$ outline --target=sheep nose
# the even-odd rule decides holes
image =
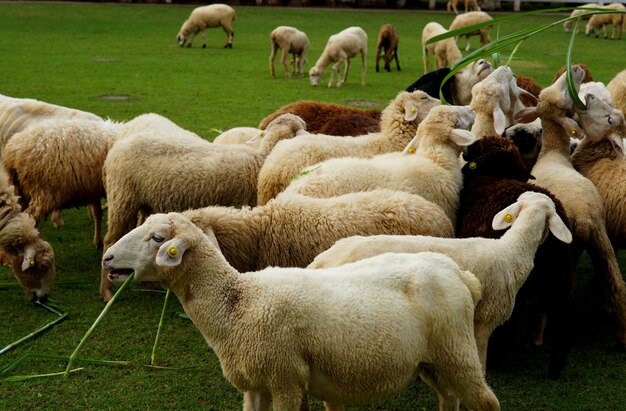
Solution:
[[[103,264],[104,263],[109,262],[115,257],[111,254],[105,254],[102,259]]]
[[[38,301],[41,303],[46,303],[48,300],[48,294],[44,294],[38,297]]]

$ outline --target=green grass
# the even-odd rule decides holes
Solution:
[[[426,11],[335,10],[237,7],[234,49],[224,50],[225,34],[220,30],[207,31],[207,49],[200,49],[199,37],[191,49],[179,49],[174,37],[192,7],[101,4],[0,3],[0,93],[15,97],[34,98],[91,112],[122,121],[146,112],[156,112],[209,139],[216,135],[208,130],[254,125],[279,106],[300,99],[346,103],[351,100],[375,101],[380,108],[422,74],[420,43],[421,29],[427,21],[438,21],[447,26],[453,15]],[[218,361],[191,323],[179,315],[183,309],[175,299],[168,305],[156,355],[156,364],[169,367],[196,366],[185,370],[147,369],[164,299],[162,292],[146,292],[133,285],[123,292],[82,350],[81,358],[131,361],[130,367],[77,364],[86,368],[65,378],[56,377],[19,382],[0,382],[0,410],[39,409],[241,409],[241,396],[222,376]],[[575,346],[561,381],[546,379],[546,353],[527,353],[519,343],[488,372],[488,379],[505,410],[619,410],[626,404],[626,355],[614,351],[612,317],[603,310],[602,300],[591,279],[586,257],[577,273]],[[92,226],[84,209],[64,211],[66,227],[56,230],[46,221],[40,228],[56,251],[58,280],[71,282],[57,285],[52,296],[70,316],[60,325],[0,356],[0,369],[27,352],[68,357],[103,308],[98,291],[100,253],[91,244]],[[359,63],[354,62],[348,82],[340,89],[312,88],[306,79],[270,78],[268,64],[270,30],[281,24],[293,25],[307,32],[311,41],[308,70],[320,54],[329,35],[351,25],[361,25],[369,34],[367,86],[358,83]],[[559,67],[563,66],[570,36],[558,28],[523,43],[511,64],[516,73],[531,75],[546,87]],[[53,314],[23,299],[20,288],[0,288],[0,349],[55,318]],[[625,42],[588,38],[581,34],[575,40],[573,61],[588,64],[596,80],[607,82],[624,67]],[[401,34],[399,53],[402,71],[374,73],[374,57],[377,28],[391,21]],[[403,410],[436,409],[436,395],[419,380],[399,395],[370,406],[366,409]],[[4,376],[52,373],[65,371],[66,362],[32,358]],[[538,16],[509,22],[500,32],[506,34],[528,25],[546,24],[556,16]],[[102,100],[101,95],[130,95],[127,101]],[[11,271],[1,268],[0,283],[13,281]],[[320,402],[314,401],[315,409],[321,409]]]

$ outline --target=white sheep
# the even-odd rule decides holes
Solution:
[[[26,297],[32,300],[45,301],[51,292],[56,273],[55,268],[55,256],[51,246],[41,236],[35,225],[35,221],[30,214],[22,212],[18,198],[14,192],[14,187],[10,185],[8,177],[3,167],[0,167],[0,249],[11,265],[16,278],[24,290]]]
[[[382,188],[394,189],[418,194],[440,206],[455,226],[460,192],[462,187],[463,179],[458,160],[462,147],[469,145],[477,139],[468,130],[474,120],[474,114],[469,107],[441,105],[433,108],[419,126],[415,137],[403,152],[394,152],[367,158],[344,157],[331,159],[317,164],[310,167],[287,187],[285,192],[294,192],[313,197],[331,197],[351,192],[366,191]]]
[[[476,24],[487,22],[494,19],[487,13],[482,11],[472,11],[457,15],[452,22],[448,30],[452,31]],[[491,42],[489,31],[492,25],[487,25],[480,28],[463,34],[466,40],[465,52],[470,50],[470,36],[480,36],[480,45],[483,46]],[[458,35],[457,40],[458,42]]]
[[[515,116],[520,122],[529,122],[540,116],[543,130],[542,137],[543,143],[536,163],[531,172],[535,179],[531,182],[547,189],[561,201],[572,224],[575,243],[580,251],[575,257],[575,267],[581,250],[585,249],[590,256],[596,272],[600,274],[610,290],[618,324],[617,339],[622,346],[626,348],[626,290],[617,259],[607,233],[602,197],[593,183],[574,169],[570,155],[570,136],[582,136],[583,134],[578,124],[566,115],[574,111],[574,102],[569,94],[565,72],[552,86],[542,89],[537,106],[523,109]],[[584,73],[580,66],[575,65],[572,68],[572,78],[578,92]]]
[[[472,98],[470,106],[476,114],[476,120],[471,130],[478,139],[488,135],[501,135],[507,127],[515,123],[514,114],[524,107],[519,96],[524,95],[528,98],[536,101],[536,98],[526,91],[518,87],[510,67],[506,66],[500,66],[472,88]]]
[[[234,33],[232,26],[233,21],[236,19],[236,13],[233,8],[225,4],[216,3],[193,9],[190,15],[183,24],[177,36],[177,41],[180,47],[184,47],[187,42],[187,47],[191,47],[195,37],[198,32],[202,33],[203,48],[206,48],[206,28],[222,27],[227,36],[227,41],[224,48],[232,48]]]
[[[387,254],[341,267],[322,270],[271,267],[261,271],[241,274],[226,260],[215,242],[181,214],[153,215],[113,245],[103,257],[103,268],[119,281],[130,270],[134,271],[136,281],[158,281],[177,295],[185,310],[219,359],[225,378],[244,394],[244,410],[298,410],[307,393],[324,401],[331,410],[346,404],[374,401],[404,389],[418,374],[438,392],[441,409],[457,409],[459,400],[476,410],[499,410],[499,403],[483,377],[472,331],[473,311],[482,289],[474,274],[462,270],[448,257],[435,253],[407,254]]]
[[[362,62],[361,67],[361,86],[365,85],[367,46],[368,39],[366,32],[360,27],[354,26],[346,29],[336,34],[330,36],[324,50],[314,66],[310,69],[309,74],[310,81],[313,86],[317,86],[324,75],[329,64],[332,64],[328,86],[332,88],[333,78],[336,72],[337,77],[336,87],[340,87],[347,79],[350,66],[350,59],[360,54]],[[342,77],[340,72],[342,66],[344,66],[344,73]]]
[[[274,63],[278,48],[282,49],[282,54],[280,62],[286,77],[290,77],[290,73],[286,63],[287,55],[292,54],[292,70],[294,75],[299,74],[302,78],[303,74],[303,66],[306,62],[306,56],[309,45],[309,40],[306,34],[296,28],[288,26],[279,26],[272,31],[270,35],[271,45],[271,53],[269,59],[271,76],[275,77],[275,70]]]
[[[424,27],[422,33],[422,49],[424,69],[424,74],[428,73],[429,69],[429,53],[433,53],[435,56],[435,62],[436,68],[443,68],[456,63],[462,59],[462,55],[458,47],[454,38],[447,38],[427,45],[426,42],[436,36],[444,34],[448,32],[442,25],[436,22],[429,22]]]
[[[599,31],[602,30],[604,38],[608,38],[606,27],[609,23],[612,27],[611,39],[615,39],[616,31],[618,35],[617,38],[621,39],[623,33],[626,27],[626,18],[624,17],[626,12],[626,6],[620,3],[613,3],[603,6],[596,6],[596,8],[621,11],[618,13],[604,13],[591,15],[591,16],[585,28],[585,35],[589,36],[593,30],[595,37],[599,37]]]
[[[613,77],[606,86],[612,97],[613,103],[614,106],[622,111],[626,117],[626,70],[622,70]]]
[[[108,214],[108,230],[104,239],[104,249],[108,247],[137,225],[139,212],[144,216],[154,213],[184,210],[212,205],[236,206],[256,205],[258,172],[266,156],[279,139],[293,137],[297,131],[304,128],[304,122],[297,116],[286,114],[273,121],[268,128],[260,149],[243,146],[213,144],[196,136],[181,136],[173,139],[171,134],[154,131],[147,131],[131,135],[113,145],[104,163],[103,172],[107,192]],[[102,278],[101,293],[106,301],[112,296],[110,288]]]
[[[316,135],[309,136],[303,135],[289,141],[280,142],[269,155],[259,173],[258,186],[258,205],[266,203],[287,187],[292,179],[299,174],[302,169],[330,158],[350,156],[359,157],[371,157],[375,155],[393,151],[401,151],[415,136],[417,126],[426,116],[432,107],[439,105],[439,100],[433,98],[421,91],[410,92],[400,92],[396,97],[383,111],[381,115],[381,132],[350,138]]]
[[[536,251],[546,238],[548,229],[561,241],[570,243],[572,239],[570,231],[555,211],[555,206],[551,199],[544,194],[533,192],[526,192],[519,196],[517,202],[498,213],[493,220],[493,228],[497,230],[509,228],[499,239],[483,238],[439,238],[423,236],[380,235],[367,237],[359,236],[350,237],[338,241],[329,249],[318,255],[308,268],[325,268],[338,266],[389,252],[403,253],[436,252],[450,256],[462,269],[473,272],[479,279],[483,288],[483,295],[477,306],[474,321],[474,331],[483,370],[486,373],[487,350],[489,337],[496,327],[507,321],[513,312],[516,295],[532,270]]]
[[[570,17],[580,16],[580,20],[588,20],[591,16],[587,9],[592,8],[597,8],[600,6],[596,3],[589,3],[581,6],[577,7],[571,12]],[[576,22],[576,18],[571,20],[568,20],[563,23],[563,27],[565,32],[571,32],[571,26]],[[580,28],[577,28],[577,34],[580,30]]]
[[[258,137],[262,137],[265,135],[265,131],[254,127],[234,127],[219,134],[212,142],[216,144],[246,144],[254,148],[259,148],[261,140],[256,141]],[[250,139],[255,142],[250,143]]]

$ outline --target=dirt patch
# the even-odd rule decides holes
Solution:
[[[129,100],[131,96],[129,95],[123,94],[119,94],[121,95],[102,95],[98,97],[103,100],[116,101],[125,101]]]
[[[360,100],[349,99],[345,100],[346,104],[358,107],[377,107],[383,105],[383,103],[381,102],[376,101]]]

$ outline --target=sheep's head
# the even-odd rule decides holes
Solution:
[[[585,94],[586,110],[577,110],[581,126],[585,133],[585,138],[593,141],[608,140],[612,145],[617,154],[623,157],[624,151],[622,139],[626,134],[626,127],[623,113],[592,93]]]
[[[518,123],[506,128],[502,136],[513,141],[519,150],[522,160],[525,164],[528,170],[531,170],[537,160],[542,144],[542,128],[540,119],[537,119],[530,123]]]
[[[466,105],[470,103],[472,96],[472,87],[493,72],[493,67],[491,63],[484,59],[480,59],[471,63],[462,70],[458,72],[454,75],[454,81],[453,85],[454,89],[453,95],[454,93],[453,103],[459,105]]]
[[[467,162],[463,168],[463,173],[466,179],[476,176],[488,176],[500,179],[512,179],[525,182],[532,177],[522,162],[520,156],[519,150],[511,140],[498,136],[486,136],[469,146],[463,154],[463,158]]]
[[[411,123],[417,125],[425,118],[433,107],[440,105],[440,101],[430,96],[426,93],[420,90],[411,92],[401,91],[396,97],[381,113],[381,125],[392,121],[400,114],[404,122]]]
[[[544,235],[544,241],[547,236],[548,229],[555,237],[564,242],[569,244],[572,240],[572,235],[567,226],[559,216],[556,211],[555,203],[547,195],[536,192],[528,191],[521,194],[516,202],[497,213],[494,217],[492,223],[493,230],[502,230],[511,227],[522,213],[528,213],[531,217],[541,216],[545,216],[546,223]]]
[[[212,233],[206,234],[185,217],[178,213],[154,214],[147,218],[145,222],[125,235],[108,249],[104,254],[102,260],[102,265],[110,281],[114,283],[121,283],[134,271],[134,281],[161,282],[168,287],[176,283],[176,279],[171,277],[168,267],[177,266],[181,264],[185,252],[197,245],[203,239],[207,238],[217,247],[217,241]]]
[[[260,147],[260,151],[266,155],[270,152],[278,141],[294,137],[305,132],[306,128],[306,124],[302,118],[296,115],[290,113],[286,113],[279,116],[270,122],[265,130],[261,130],[246,143],[253,144],[263,141]]]
[[[415,152],[419,145],[420,140],[433,142],[437,141],[440,145],[442,141],[442,135],[446,142],[456,145],[460,153],[460,147],[468,146],[476,141],[476,137],[468,130],[474,122],[475,115],[469,106],[457,106],[441,105],[432,108],[424,120],[418,127],[417,134],[402,152],[406,154],[411,154]]]
[[[314,66],[309,71],[309,77],[311,85],[315,87],[318,86],[321,79],[322,78],[324,73],[320,72],[318,68]]]

